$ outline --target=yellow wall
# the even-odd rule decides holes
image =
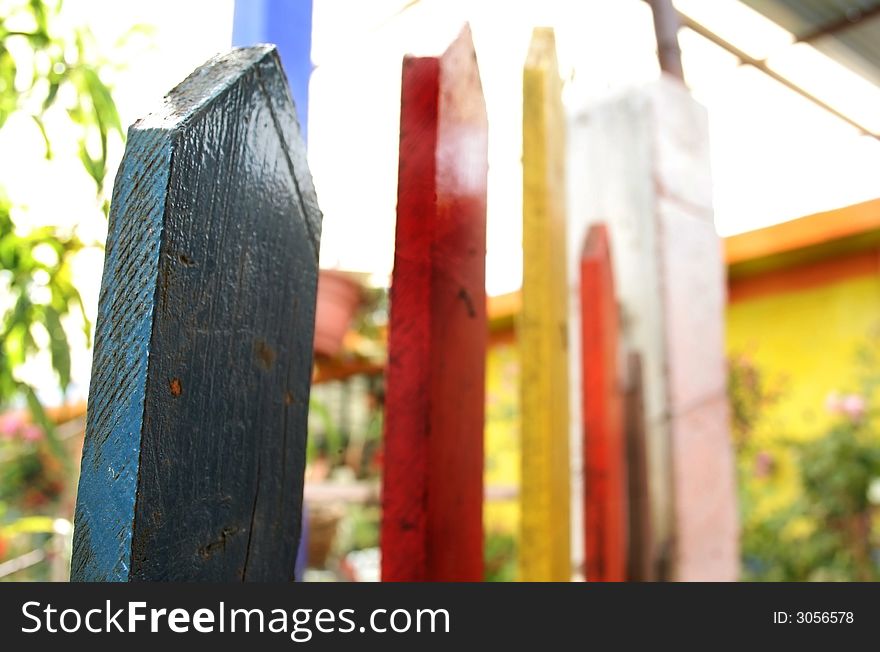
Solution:
[[[487,399],[485,427],[485,464],[484,481],[487,486],[518,487],[520,458],[519,449],[519,355],[516,341],[495,344],[490,348],[487,363]],[[495,531],[516,536],[519,520],[519,505],[517,497],[505,500],[484,501],[484,523],[487,534]]]
[[[730,356],[745,356],[760,372],[768,388],[779,393],[778,397],[762,414],[752,436],[756,446],[774,454],[776,468],[772,478],[767,480],[754,516],[761,519],[794,499],[799,490],[794,460],[779,446],[783,440],[806,440],[822,434],[833,421],[826,408],[826,399],[831,392],[859,393],[862,388],[861,380],[865,370],[857,361],[858,351],[876,339],[880,325],[880,276],[862,276],[812,288],[743,300],[727,306],[727,349]]]
[[[778,400],[764,412],[754,434],[755,444],[776,453],[776,471],[762,495],[762,502],[754,517],[760,517],[789,502],[798,492],[794,462],[779,446],[783,439],[805,440],[820,434],[833,422],[824,405],[828,394],[834,391],[845,393],[861,391],[860,369],[856,359],[859,349],[880,335],[880,276],[863,276],[808,289],[744,300],[729,305],[727,311],[727,351],[730,356],[745,355],[762,373],[770,388],[780,392]],[[514,487],[519,485],[519,403],[518,396],[519,368],[516,342],[497,343],[490,349],[487,365],[487,392],[485,481],[487,485]],[[515,500],[486,501],[484,508],[485,531],[517,534],[519,509]]]
[[[745,354],[761,369],[770,383],[780,388],[782,395],[776,405],[768,409],[757,434],[763,437],[787,436],[800,439],[812,437],[831,422],[825,407],[825,399],[831,391],[856,392],[860,389],[856,359],[858,351],[880,327],[880,277],[872,276],[851,279],[815,288],[745,300],[729,305],[727,315],[727,348],[730,355]]]

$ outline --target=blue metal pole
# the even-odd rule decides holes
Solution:
[[[311,54],[313,0],[236,0],[233,27],[233,46],[249,46],[259,43],[274,43],[277,47],[291,90],[295,104],[303,138],[307,140],[309,80],[313,69]]]

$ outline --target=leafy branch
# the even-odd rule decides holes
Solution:
[[[109,86],[103,81],[108,63],[99,56],[92,35],[85,27],[67,28],[59,18],[61,3],[36,0],[0,0],[0,131],[12,123],[9,119],[16,114],[28,117],[39,132],[47,161],[56,157],[54,129],[76,134],[79,161],[94,183],[97,203],[106,215],[110,206],[105,194],[110,139],[124,136]],[[71,380],[71,346],[64,324],[72,313],[79,313],[88,342],[90,324],[72,274],[72,258],[85,247],[73,227],[66,230],[51,226],[33,227],[24,208],[12,205],[0,186],[0,368],[0,410],[24,399],[36,424],[42,426],[52,444],[54,440],[52,428],[33,387],[21,379],[19,370],[30,358],[47,351],[61,391],[66,392]]]

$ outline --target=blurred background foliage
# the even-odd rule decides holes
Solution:
[[[871,408],[880,380],[877,353],[879,342],[872,337],[862,348],[852,366],[854,384],[858,390],[848,394],[830,393],[824,407],[834,417],[831,426],[806,439],[784,432],[775,432],[772,441],[756,436],[756,427],[764,412],[785,396],[784,383],[770,379],[747,356],[735,356],[730,363],[729,387],[737,461],[744,581],[877,581],[880,534],[877,507],[880,503],[880,434],[877,429],[880,412]]]
[[[88,342],[92,327],[72,275],[73,256],[87,247],[100,247],[101,243],[82,241],[77,232],[76,220],[46,227],[46,215],[37,221],[27,205],[13,205],[0,178],[0,403],[0,465],[0,559],[40,546],[54,535],[70,533],[69,519],[49,516],[68,513],[57,504],[75,476],[75,463],[42,404],[38,390],[20,372],[27,363],[41,356],[49,358],[62,399],[71,380],[71,328],[82,328]],[[86,27],[70,27],[58,19],[62,3],[33,0],[0,0],[0,130],[22,127],[22,122],[9,119],[24,116],[40,135],[43,156],[48,160],[62,156],[75,156],[94,184],[96,210],[84,209],[82,219],[99,219],[100,211],[107,215],[109,204],[104,185],[108,175],[108,152],[111,140],[124,137],[111,89],[104,80],[111,61],[98,51],[91,34]],[[68,139],[75,133],[76,151],[59,150],[55,142]],[[53,179],[45,178],[46,192],[51,192]]]
[[[63,110],[78,133],[79,159],[95,184],[96,195],[106,213],[108,202],[104,194],[104,183],[107,176],[108,140],[112,134],[122,136],[120,121],[110,90],[102,80],[101,67],[106,64],[95,51],[88,30],[81,27],[69,33],[56,31],[53,21],[61,5],[31,0],[27,2],[6,2],[0,16],[0,130],[15,111],[27,114],[43,136],[46,159],[53,158],[53,136],[46,127],[46,114]],[[62,320],[71,311],[83,308],[80,295],[72,281],[70,263],[72,256],[84,246],[73,230],[48,227],[30,228],[27,207],[19,207],[17,215],[5,197],[0,197],[0,289],[6,305],[2,306],[3,333],[0,354],[0,406],[6,406],[23,396],[43,427],[50,430],[33,389],[19,379],[15,372],[29,357],[44,348],[49,350],[59,385],[63,391],[70,382],[70,348]],[[87,334],[90,329],[88,317],[81,313]]]

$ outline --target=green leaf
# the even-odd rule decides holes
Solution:
[[[15,61],[11,55],[0,41],[0,127],[2,127],[8,116],[18,107],[18,95],[15,85],[15,81],[17,70]]]
[[[49,305],[44,308],[46,325],[50,338],[50,348],[53,367],[58,374],[62,391],[66,391],[70,383],[70,349],[66,333],[61,323],[59,314],[53,306]]]
[[[99,123],[122,134],[122,129],[117,109],[109,89],[102,81],[94,68],[88,67],[82,67],[81,72],[86,83],[86,87],[90,96],[96,117]]]
[[[68,453],[60,439],[58,438],[55,426],[47,416],[43,407],[33,388],[29,385],[21,383],[19,387],[24,392],[28,407],[35,422],[43,428],[48,443],[52,451],[65,468],[67,472],[71,472],[71,463]]]
[[[81,161],[87,172],[95,182],[99,191],[103,188],[104,174],[104,167],[101,163],[100,159],[93,158],[88,151],[85,141],[81,140],[79,144],[79,156]]]
[[[30,313],[32,304],[28,295],[24,292],[19,295],[12,312],[8,316],[4,332],[7,333],[17,326],[26,326],[30,321]]]
[[[45,158],[50,161],[53,157],[51,145],[46,129],[46,128],[41,116],[35,115],[31,116],[37,126],[42,136],[45,148]]]
[[[31,12],[36,22],[39,31],[44,34],[48,34],[47,8],[43,0],[30,0],[29,4],[30,6]]]
[[[63,76],[57,78],[53,75],[50,79],[49,86],[49,90],[46,97],[43,102],[42,109],[45,112],[52,106],[58,94]]]

